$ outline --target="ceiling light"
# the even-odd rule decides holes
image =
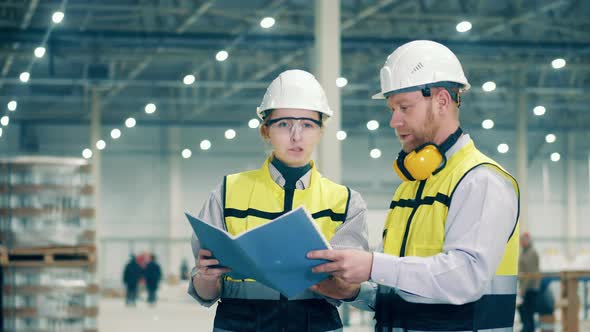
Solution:
[[[136,124],[136,120],[134,118],[130,117],[131,118],[127,118],[125,122],[125,126],[128,128],[131,128],[135,126]]]
[[[211,147],[211,142],[208,140],[202,140],[200,143],[200,148],[203,150],[209,150]]]
[[[345,140],[347,137],[347,133],[345,131],[341,130],[336,133],[336,138],[341,141]]]
[[[545,141],[548,143],[554,143],[556,140],[556,135],[552,134],[547,134],[545,138]]]
[[[348,80],[344,77],[340,77],[336,79],[336,86],[340,88],[344,87],[348,84]]]
[[[145,113],[150,114],[154,113],[155,112],[157,107],[156,106],[154,103],[147,103],[145,107]]]
[[[381,155],[382,154],[380,149],[375,148],[370,151],[370,156],[371,158],[376,159],[380,157]]]
[[[97,149],[102,150],[106,147],[106,142],[104,140],[100,140],[96,142],[96,145]]]
[[[183,149],[181,153],[183,158],[187,159],[191,157],[192,155],[192,151],[190,149],[186,148],[187,149]]]
[[[562,58],[557,58],[552,61],[551,64],[554,69],[560,69],[566,66],[566,60]]]
[[[7,107],[9,111],[15,111],[18,105],[17,101],[13,100],[11,100],[11,101],[7,103]]]
[[[8,126],[10,120],[8,116],[7,115],[0,117],[0,125],[4,126]]]
[[[236,131],[232,129],[229,129],[225,131],[224,135],[226,139],[230,140],[236,137]]]
[[[52,17],[52,21],[57,24],[61,23],[63,21],[64,17],[65,16],[63,12],[59,11],[57,11],[53,13]]]
[[[248,126],[253,129],[258,128],[259,124],[260,126],[260,121],[258,119],[254,118],[252,119],[250,119],[248,123]]]
[[[265,29],[267,29],[275,25],[275,19],[271,17],[264,17],[260,22],[260,26]]]
[[[120,130],[115,128],[116,129],[111,130],[111,133],[110,134],[113,139],[117,139],[121,136],[121,132]]]
[[[539,106],[541,105],[534,107],[533,111],[536,116],[541,116],[545,114],[546,110],[547,109],[543,106]]]
[[[373,131],[379,128],[379,122],[375,120],[369,120],[366,125],[369,130],[372,131]]]
[[[34,55],[38,58],[42,58],[45,54],[46,50],[44,47],[36,47],[34,51]]]
[[[186,85],[192,85],[195,81],[195,76],[191,74],[189,74],[185,76],[184,75],[183,82]]]
[[[496,83],[492,81],[487,81],[482,85],[482,89],[486,92],[490,92],[495,90],[496,88]]]
[[[28,82],[30,78],[30,73],[28,72],[22,72],[19,76],[20,81],[24,83]]]
[[[85,148],[82,152],[82,156],[86,159],[90,159],[92,157],[93,153],[91,149],[87,148]]]
[[[508,144],[504,143],[500,143],[497,148],[498,152],[503,154],[508,152],[509,151],[509,147]]]
[[[490,119],[486,119],[482,121],[482,127],[485,129],[492,129],[494,126],[494,121]]]
[[[216,60],[220,62],[222,62],[226,60],[227,59],[229,55],[227,51],[223,50],[218,52],[217,52],[216,56]]]
[[[556,162],[560,160],[560,154],[557,152],[555,152],[550,155],[550,159],[554,162]]]
[[[459,23],[458,23],[456,27],[456,30],[459,32],[463,33],[468,31],[471,30],[472,26],[472,24],[468,21],[463,21]]]

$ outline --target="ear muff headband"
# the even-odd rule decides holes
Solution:
[[[423,144],[410,153],[406,153],[402,149],[393,165],[394,170],[399,177],[404,181],[424,180],[431,176],[441,171],[446,165],[446,158],[445,154],[448,149],[454,145],[463,132],[459,127],[455,132],[448,137],[440,146],[430,142]]]

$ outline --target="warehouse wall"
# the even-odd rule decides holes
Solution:
[[[130,252],[152,251],[157,254],[167,274],[177,274],[182,258],[192,263],[189,241],[191,231],[181,212],[197,213],[213,188],[220,182],[225,174],[259,167],[268,148],[261,143],[256,130],[245,127],[235,128],[238,134],[236,139],[229,141],[223,138],[224,128],[197,128],[191,127],[169,128],[139,126],[131,129],[124,129],[122,137],[114,142],[109,136],[110,127],[102,129],[108,145],[102,153],[102,218],[99,222],[100,242],[100,263],[102,279],[115,286],[119,281],[122,267]],[[391,169],[391,162],[399,149],[399,144],[386,124],[382,123],[378,133],[369,135],[364,131],[352,132],[342,144],[343,158],[342,166],[343,182],[362,193],[370,209],[368,216],[372,247],[378,246],[388,203],[394,188],[399,182]],[[567,194],[565,174],[565,143],[559,140],[552,146],[530,143],[529,152],[538,156],[530,161],[528,177],[528,213],[530,230],[542,252],[547,255],[565,253]],[[38,138],[38,152],[42,154],[76,156],[88,145],[88,126],[50,126],[36,126],[33,131]],[[476,128],[468,129],[482,150],[501,163],[514,174],[516,167],[515,134],[508,131],[486,131]],[[590,213],[588,167],[588,156],[576,156],[577,227],[578,247],[581,253],[590,249],[590,227],[584,217]],[[27,154],[20,150],[19,126],[12,124],[0,140],[0,156]],[[508,154],[502,156],[494,150],[499,142],[506,142],[512,147]],[[383,153],[381,159],[371,159],[367,152],[373,147],[381,148]],[[199,142],[205,138],[212,141],[213,147],[208,151],[199,151]],[[548,161],[548,155],[555,150],[562,152],[562,160],[556,163]],[[192,148],[193,154],[190,159],[181,159],[180,150],[186,147]],[[176,175],[179,185],[171,186],[171,180]],[[543,182],[543,167],[545,167],[547,184]],[[180,208],[171,212],[171,206]]]

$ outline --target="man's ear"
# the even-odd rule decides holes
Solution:
[[[435,101],[438,111],[439,109],[440,114],[442,114],[450,110],[452,105],[453,101],[449,93],[446,89],[442,88],[439,88],[435,95]]]

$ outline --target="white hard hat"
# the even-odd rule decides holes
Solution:
[[[283,72],[269,85],[261,103],[257,110],[257,114],[259,118],[263,119],[266,111],[276,109],[285,108],[310,110],[319,112],[328,116],[332,116],[333,112],[329,107],[326,95],[321,85],[311,73],[301,70],[288,70]]]
[[[442,83],[447,82],[458,83],[461,87],[461,91],[466,91],[471,87],[464,74],[461,64],[455,54],[445,46],[437,42],[426,40],[417,40],[405,44],[397,48],[393,53],[389,55],[385,63],[380,72],[381,92],[373,96],[372,99],[385,99],[385,95],[397,92],[404,92],[413,90],[414,86],[418,89],[426,85],[433,86],[438,86],[432,83]]]

